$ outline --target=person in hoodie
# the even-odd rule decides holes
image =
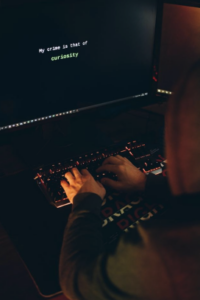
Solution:
[[[60,284],[64,294],[68,299],[75,300],[83,299],[88,300],[132,300],[136,299],[155,300],[195,300],[200,299],[200,166],[200,62],[197,62],[191,69],[180,81],[173,95],[169,100],[165,123],[165,138],[168,179],[152,175],[147,176],[138,170],[130,161],[120,156],[111,157],[107,158],[97,172],[108,171],[116,173],[118,180],[114,181],[105,178],[100,182],[95,181],[91,174],[86,170],[79,171],[75,169],[65,174],[67,181],[62,181],[61,184],[73,205],[64,234],[59,266]],[[146,200],[153,198],[168,205],[168,211],[162,218],[150,220],[140,224],[130,232],[122,234],[113,251],[105,250],[103,246],[100,211],[102,202],[106,192],[104,186],[112,188],[118,192],[122,191],[129,194],[141,192]]]

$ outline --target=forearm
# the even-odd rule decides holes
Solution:
[[[83,206],[87,206],[83,199],[81,210],[76,211],[71,214],[64,234],[64,238],[61,252],[59,269],[60,277],[60,283],[63,293],[71,300],[81,300],[85,299],[90,300],[104,300],[108,299],[123,300],[130,300],[130,295],[111,283],[115,277],[118,281],[119,270],[123,267],[123,255],[118,255],[121,251],[116,250],[116,253],[111,255],[103,251],[101,220],[98,214],[95,213],[95,207],[93,211],[83,210]],[[110,277],[108,262],[109,257],[113,257],[116,273]],[[95,200],[99,201],[94,194],[91,194],[90,198],[95,204]],[[137,299],[137,297],[131,296],[131,299]],[[120,276],[119,284],[122,280]],[[120,267],[116,269],[116,265]],[[129,261],[128,256],[126,261]],[[78,210],[81,207],[77,207]],[[85,200],[87,203],[87,198]]]
[[[90,194],[86,195],[82,194],[75,198],[73,210],[70,216],[65,230],[62,248],[61,251],[59,271],[60,275],[60,283],[65,295],[74,299],[80,299],[78,295],[79,293],[77,280],[80,272],[85,272],[89,269],[91,269],[100,254],[103,250],[102,227],[102,221],[100,215],[100,209],[102,201],[100,197],[94,194]]]

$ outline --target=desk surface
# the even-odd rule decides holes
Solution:
[[[29,274],[20,257],[2,226],[0,224],[0,280],[1,284],[0,291],[0,299],[7,300],[37,300],[42,299],[37,290]],[[6,160],[2,160],[0,165],[1,169],[9,171],[12,173],[24,167],[22,163],[13,156],[11,152],[10,153],[10,158],[7,164]],[[165,111],[166,103],[158,107],[158,105],[146,108],[147,109],[154,112],[159,113],[163,115]],[[58,295],[58,296],[51,298],[57,300],[67,300],[63,295]],[[0,150],[4,152],[11,151],[7,148],[5,148]]]
[[[7,234],[4,230],[0,224],[0,282],[1,280],[0,289],[0,299],[5,300],[40,300],[43,298],[39,294],[22,261],[16,250],[10,240]],[[51,298],[57,300],[66,300],[65,296],[59,294],[58,296]]]

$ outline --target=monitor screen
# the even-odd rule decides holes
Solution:
[[[171,4],[164,4],[163,19],[162,31],[161,46],[158,83],[158,92],[168,94],[173,92],[175,86],[181,75],[186,73],[191,67],[194,63],[200,59],[200,7],[195,7]]]
[[[148,95],[150,89],[152,72],[154,40],[157,8],[156,0],[103,0],[91,1],[69,0],[64,1],[23,5],[12,8],[8,7],[0,10],[0,39],[1,43],[0,54],[0,130],[3,130],[80,111],[86,109],[130,99],[137,102],[140,97]]]

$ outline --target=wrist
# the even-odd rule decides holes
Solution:
[[[143,173],[142,172],[141,176],[142,174],[140,183],[138,187],[138,192],[144,193],[142,192],[144,192],[146,187],[147,175],[146,175]]]
[[[72,211],[82,210],[95,211],[100,212],[100,209],[102,204],[102,200],[100,196],[94,193],[88,192],[84,193],[81,193],[76,195],[73,200],[74,200],[73,202]]]

